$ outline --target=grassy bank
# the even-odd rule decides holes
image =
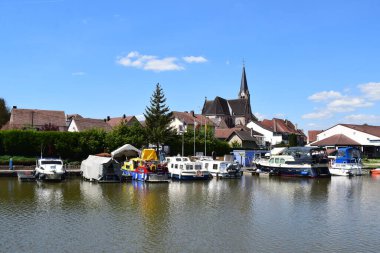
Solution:
[[[380,167],[380,159],[363,159],[363,166],[366,168],[375,168]]]
[[[0,156],[0,165],[9,165],[10,158],[12,158],[13,164],[14,165],[34,165],[36,162],[36,157],[30,157],[16,156],[12,156],[2,155],[4,156]]]

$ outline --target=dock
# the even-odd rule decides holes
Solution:
[[[18,174],[28,176],[34,171],[34,166],[14,166],[14,167],[11,171],[8,166],[1,166],[0,169],[0,177],[18,177]],[[76,177],[77,176],[81,176],[81,173],[80,168],[76,167],[69,167],[67,168],[66,169],[67,174],[70,178],[70,176]]]

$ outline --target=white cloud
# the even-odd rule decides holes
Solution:
[[[207,59],[202,56],[187,56],[182,58],[185,62],[190,63],[202,63],[207,62]]]
[[[364,96],[369,99],[372,100],[377,101],[375,100],[380,100],[380,83],[372,82],[366,84],[362,84],[358,86],[362,93],[364,93]]]
[[[86,73],[81,71],[77,71],[79,72],[73,72],[72,75],[75,76],[81,76],[86,75]]]
[[[141,115],[135,115],[135,117],[136,117],[138,121],[145,121],[145,118],[143,114]]]
[[[177,71],[184,70],[184,67],[178,64],[178,59],[175,57],[158,58],[157,56],[149,55],[141,55],[138,51],[133,51],[129,53],[128,52],[127,56],[121,57],[116,62],[126,67],[132,67],[147,70],[158,71],[156,72],[165,71],[171,71],[175,70]]]
[[[332,112],[346,112],[353,111],[357,108],[368,107],[373,106],[373,103],[364,101],[364,99],[355,97],[349,98],[351,97],[345,97],[343,98],[334,100],[327,105],[327,110],[328,110]]]
[[[345,120],[349,121],[351,123],[356,123],[360,124],[369,123],[380,123],[380,116],[378,115],[373,115],[359,114],[355,114],[353,115],[349,115],[345,117]]]
[[[342,96],[340,92],[332,91],[323,91],[314,94],[308,97],[308,99],[316,102],[323,101],[325,101],[331,99],[341,98]]]
[[[332,113],[330,111],[326,110],[319,110],[321,111],[306,114],[302,115],[302,118],[305,119],[325,119],[330,118],[332,117]]]
[[[266,118],[266,116],[262,114],[258,113],[260,112],[256,112],[255,111],[254,116],[256,116],[259,121],[261,121]]]

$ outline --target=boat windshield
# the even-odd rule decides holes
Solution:
[[[62,161],[56,160],[50,160],[48,161],[41,161],[42,166],[43,165],[48,164],[55,164],[62,165]]]

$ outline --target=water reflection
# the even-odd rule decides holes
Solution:
[[[0,252],[48,252],[47,245],[59,252],[149,252],[153,251],[162,252],[226,251],[249,252],[308,252],[312,249],[318,252],[370,252],[380,248],[380,243],[372,239],[380,228],[379,222],[372,218],[378,214],[380,202],[378,195],[380,188],[380,177],[365,176],[352,178],[342,177],[333,177],[329,179],[300,179],[244,176],[241,180],[216,180],[193,182],[172,182],[168,184],[150,184],[139,182],[116,184],[99,184],[73,179],[60,183],[21,183],[14,179],[0,179],[0,223],[0,233],[5,244]]]

